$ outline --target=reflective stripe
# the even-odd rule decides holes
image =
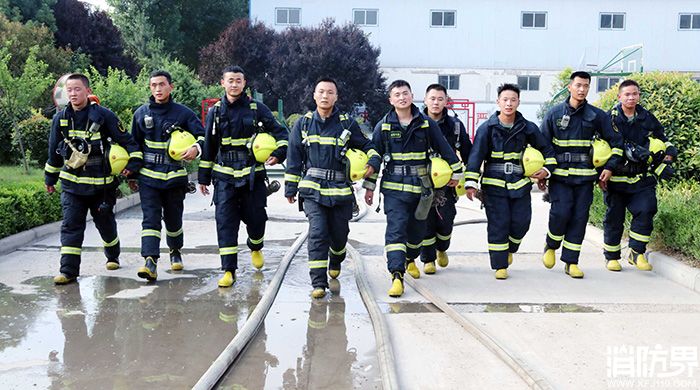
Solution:
[[[119,237],[117,236],[113,241],[109,242],[103,241],[103,246],[106,247],[110,247],[115,246],[118,242],[119,244]]]
[[[406,244],[407,248],[412,249],[417,249],[421,248],[422,244],[423,243],[419,243],[415,244],[409,242],[409,243]]]
[[[61,171],[61,167],[56,167],[52,166],[47,163],[46,163],[44,168],[45,172],[50,173],[58,173]]]
[[[545,165],[556,165],[557,163],[557,162],[556,158],[550,157],[545,159]]]
[[[642,176],[641,175],[637,175],[633,177],[621,176],[612,176],[610,179],[611,182],[633,184],[641,180]]]
[[[514,238],[516,237],[509,236],[508,238],[510,242],[514,243],[515,244],[520,244],[522,242],[522,238],[520,239]]]
[[[80,184],[95,185],[104,185],[109,184],[113,182],[114,178],[113,176],[105,177],[80,177],[72,174],[62,170],[59,174],[59,178]]]
[[[297,183],[301,180],[301,176],[290,174],[285,173],[284,178],[285,181]]]
[[[647,243],[650,241],[650,236],[640,234],[630,230],[629,233],[629,237],[637,241]]]
[[[346,253],[346,248],[344,247],[340,250],[335,250],[331,247],[330,246],[329,250],[331,254],[336,255],[342,255]]]
[[[506,185],[507,189],[511,190],[515,190],[519,189],[523,187],[531,182],[529,178],[524,178],[514,183],[506,183]]]
[[[345,145],[344,141],[340,139],[335,137],[331,137],[316,135],[308,135],[307,139],[309,143],[317,143],[323,145],[327,145],[334,146],[336,145],[341,146]]]
[[[597,170],[590,168],[565,168],[567,169],[560,168],[556,168],[553,173],[554,175],[563,176],[586,176],[597,175]]]
[[[609,252],[614,252],[621,251],[621,246],[620,244],[614,245],[603,244],[604,249]]]
[[[622,156],[623,154],[623,150],[619,148],[612,148],[612,154],[615,155]]]
[[[143,159],[143,152],[139,151],[137,151],[129,153],[129,157],[132,158]]]
[[[561,241],[564,239],[564,235],[555,235],[549,231],[547,233],[548,237],[555,241]]]
[[[327,260],[309,260],[308,265],[309,263],[309,268],[312,269],[328,268],[328,265],[329,261]]]
[[[146,139],[145,141],[145,145],[150,148],[155,149],[167,149],[167,142],[161,142],[153,141]]]
[[[425,160],[426,158],[426,152],[408,152],[406,153],[391,153],[391,158],[395,160],[403,161],[416,160]]]
[[[587,147],[591,146],[592,142],[591,140],[564,139],[553,138],[552,141],[554,145],[562,147]]]
[[[223,247],[219,248],[219,255],[223,256],[224,255],[233,255],[238,253],[238,248],[237,246],[234,246],[230,247]]]
[[[492,151],[490,155],[493,158],[498,158],[502,159],[504,153],[501,151]]]
[[[451,239],[451,234],[446,235],[442,235],[438,233],[436,233],[437,239],[442,241],[446,241]]]
[[[264,236],[258,239],[253,239],[249,237],[248,240],[249,240],[251,244],[256,245],[263,243],[264,240]]]
[[[423,125],[422,123],[421,128],[425,128],[429,127],[429,123],[428,120],[424,120]]]
[[[490,156],[493,158],[497,158],[507,160],[520,160],[522,154],[519,152],[510,152],[506,153],[502,151],[492,151]]]
[[[221,145],[224,146],[244,146],[249,142],[250,138],[239,138],[223,137],[221,141]]]
[[[214,171],[232,176],[235,178],[241,178],[249,175],[251,171],[251,167],[246,167],[240,170],[232,169],[234,168],[222,166],[218,164],[215,164],[213,169]],[[260,165],[261,166],[256,166],[255,171],[256,172],[264,171],[264,166]]]
[[[199,167],[202,168],[212,168],[214,164],[212,161],[210,161],[200,160]]]
[[[186,177],[188,172],[184,169],[181,169],[165,173],[166,172],[160,172],[156,171],[146,168],[142,168],[139,172],[143,175],[151,178],[163,180],[165,181],[179,177]]]
[[[166,229],[166,235],[169,237],[177,237],[183,234],[183,228],[181,228],[177,231],[173,232],[171,232]]]
[[[505,182],[504,180],[486,177],[485,176],[482,180],[482,184],[496,186],[505,188]]]
[[[461,170],[463,167],[463,166],[462,162],[459,161],[451,165],[450,166],[450,167],[453,171],[454,172]]]
[[[581,251],[581,245],[568,242],[569,241],[564,240],[562,246],[563,244],[563,247],[573,251]]]
[[[149,229],[143,229],[141,235],[143,237],[148,237],[148,236],[160,238],[161,237],[161,233],[159,230]]]
[[[421,244],[423,246],[428,246],[435,245],[436,243],[436,237],[430,237],[432,238],[424,239]]]
[[[381,184],[381,188],[398,191],[413,193],[419,194],[422,192],[422,188],[419,186],[417,186],[401,183],[382,181]]]
[[[326,196],[347,196],[352,195],[352,191],[350,187],[338,188],[322,188],[320,184],[310,180],[301,180],[299,183],[299,188],[309,188],[318,191],[321,195]]]
[[[503,180],[494,178],[484,177],[482,180],[482,184],[490,185],[508,189],[509,190],[517,190],[531,183],[530,178],[523,178],[513,183],[508,182],[508,183]]]
[[[397,243],[393,243],[395,244],[391,244],[385,245],[385,251],[388,252],[397,251],[401,251],[406,252],[406,246],[405,244]]]
[[[61,255],[62,254],[77,255],[81,255],[81,249],[80,247],[76,247],[62,246],[60,250]]]
[[[667,165],[665,163],[661,163],[654,171],[657,176],[661,174],[666,167]]]
[[[387,123],[383,123],[381,127],[381,130],[384,131],[390,131],[391,129],[391,124]]]
[[[465,179],[467,179],[478,180],[480,176],[480,173],[476,172],[466,172],[465,175]]]
[[[276,145],[277,147],[288,146],[288,141],[286,140],[280,140],[276,142]]]
[[[488,246],[489,251],[507,251],[509,248],[509,244],[507,243],[499,244],[489,243]]]
[[[205,140],[205,137],[203,136],[198,136],[197,138],[197,142],[203,141],[202,142],[206,141]]]
[[[381,156],[373,149],[371,149],[366,152],[368,153],[366,153],[369,158],[376,156]]]
[[[75,137],[87,139],[88,135],[88,132],[83,130],[69,130],[68,133],[69,137]],[[94,133],[90,136],[90,140],[98,140],[101,138],[101,134],[99,132],[95,133]]]

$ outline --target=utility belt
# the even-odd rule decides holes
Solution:
[[[408,176],[424,176],[428,175],[428,171],[427,166],[423,165],[393,165],[385,169],[388,174]]]
[[[644,163],[636,163],[627,161],[623,166],[615,170],[615,173],[619,175],[629,176],[633,176],[641,174],[648,173],[649,169],[648,165]]]
[[[227,163],[243,161],[245,162],[250,159],[250,154],[248,151],[232,150],[233,151],[220,152],[219,154],[220,162]]]
[[[557,154],[556,157],[557,162],[576,163],[583,163],[583,162],[587,163],[592,161],[590,154],[586,153],[576,153],[566,152],[561,154]]]
[[[144,162],[149,163],[165,165],[176,166],[182,166],[181,163],[173,160],[163,153],[145,152],[143,156]]]
[[[94,167],[96,166],[103,167],[105,163],[105,160],[103,155],[99,155],[95,156],[89,156],[85,164],[85,167]]]
[[[345,172],[327,169],[320,168],[316,168],[312,167],[307,169],[306,176],[319,179],[332,181],[339,182],[346,182],[347,180]]]
[[[515,174],[520,175],[524,174],[524,168],[518,163],[507,162],[503,163],[492,163],[488,164],[487,169],[489,173]]]

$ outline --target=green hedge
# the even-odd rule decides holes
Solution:
[[[0,187],[0,238],[2,238],[44,224],[60,220],[62,215],[59,193],[52,194],[48,194],[42,185],[26,184],[9,187]]]

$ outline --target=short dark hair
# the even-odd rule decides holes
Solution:
[[[83,83],[86,88],[90,88],[90,83],[89,78],[85,75],[81,73],[72,73],[67,77],[66,81],[71,80],[79,80]]]
[[[425,92],[427,94],[429,91],[434,90],[441,91],[445,93],[446,96],[447,94],[447,90],[443,85],[436,83],[432,84],[430,84],[427,88]]]
[[[620,83],[618,90],[618,92],[622,90],[625,87],[632,86],[636,86],[638,90],[642,90],[641,89],[638,83],[635,81],[631,79],[626,79]]]
[[[591,80],[591,76],[590,73],[583,71],[574,71],[570,76],[570,81],[572,81],[577,77],[588,80],[589,81]]]
[[[237,65],[229,65],[224,68],[222,72],[222,76],[227,73],[239,73],[243,74],[245,80],[246,76],[245,73],[242,67],[241,67]]]
[[[336,86],[336,92],[338,89],[338,85],[336,81],[332,78],[328,77],[322,77],[318,79],[317,79],[314,85],[314,87],[318,86],[321,82],[326,82],[334,84],[335,88]]]
[[[406,87],[410,90],[411,90],[411,86],[410,85],[407,81],[400,79],[396,80],[395,80],[388,86],[387,91],[389,93],[395,88]]]
[[[512,91],[516,93],[519,98],[520,96],[520,89],[517,85],[510,83],[504,83],[497,88],[497,96],[500,97],[500,94],[504,91]]]
[[[157,70],[150,73],[149,78],[150,79],[156,77],[161,77],[161,76],[166,78],[169,84],[172,84],[172,77],[170,73],[164,70]]]

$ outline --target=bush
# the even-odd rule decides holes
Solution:
[[[289,129],[291,130],[295,124],[303,115],[303,114],[294,113],[294,114],[289,115],[286,120],[286,123]]]
[[[149,95],[149,91],[146,84],[140,84],[132,81],[124,71],[112,68],[109,68],[106,76],[103,76],[93,67],[87,72],[90,79],[93,92],[98,96],[103,106],[113,111],[119,118],[125,128],[130,130],[133,113],[140,105],[147,101]]]
[[[31,228],[37,226],[60,220],[62,216],[62,210],[58,193],[54,194],[49,194],[44,190],[43,185],[29,184],[11,187],[0,187],[0,238],[2,238]]]
[[[652,72],[653,73],[634,74],[626,78],[639,82],[641,89],[641,104],[655,115],[664,127],[667,136],[679,150],[678,161],[673,164],[678,178],[700,180],[700,131],[697,131],[700,127],[700,84],[693,80],[691,74]],[[617,102],[617,86],[614,86],[603,94],[596,105],[607,111],[611,109]]]
[[[24,120],[18,124],[19,135],[21,135],[24,148],[29,160],[38,166],[43,166],[47,160],[48,146],[48,141],[51,125],[51,121],[39,113],[35,113],[29,118]],[[19,139],[18,141],[17,132],[12,132],[12,145],[15,156],[20,156]]]

